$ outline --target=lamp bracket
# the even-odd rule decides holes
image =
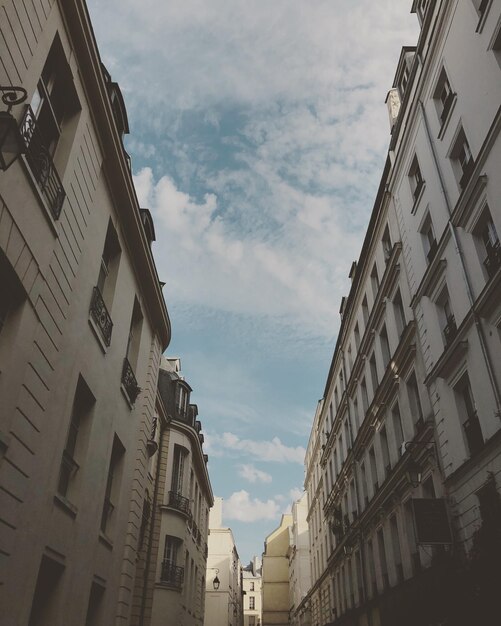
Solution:
[[[3,103],[8,107],[7,111],[10,112],[12,106],[17,105],[22,103],[26,100],[27,96],[27,91],[23,87],[17,86],[4,86],[0,85],[0,92],[2,92],[1,98]]]

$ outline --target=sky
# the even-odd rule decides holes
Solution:
[[[199,405],[213,493],[224,498],[223,523],[232,528],[243,564],[262,552],[264,540],[303,491],[305,450],[318,399],[322,396],[339,325],[339,302],[349,289],[348,273],[361,248],[389,143],[388,113],[384,101],[392,83],[402,45],[415,45],[418,34],[417,17],[410,14],[411,0],[141,0],[87,0],[103,63],[123,91],[131,131],[124,144],[131,156],[135,186],[141,206],[151,209],[157,234],[153,249],[172,325],[172,340],[166,355],[180,357],[183,373],[193,390],[191,401]]]

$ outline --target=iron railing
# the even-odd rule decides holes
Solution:
[[[178,493],[173,491],[169,491],[168,498],[168,506],[176,509],[188,515],[189,515],[189,506],[190,502],[189,499],[184,497]]]
[[[62,207],[66,194],[58,173],[54,165],[50,152],[46,146],[38,125],[36,117],[30,106],[27,106],[25,114],[20,126],[20,132],[26,146],[26,160],[41,191],[54,219],[59,219]]]
[[[121,381],[123,385],[131,403],[134,404],[138,395],[141,390],[138,384],[132,368],[127,358],[125,356],[123,365]]]
[[[101,332],[105,345],[110,347],[113,324],[101,293],[97,286],[93,288],[93,292],[90,309],[91,316]]]
[[[161,569],[161,573],[160,578],[161,582],[172,586],[178,589],[181,589],[184,581],[184,568],[179,566],[174,565],[170,560],[163,560]]]

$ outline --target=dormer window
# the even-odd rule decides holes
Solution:
[[[407,65],[406,64],[403,70],[399,84],[399,89],[401,97],[402,99],[405,92],[408,83],[409,75],[409,70]]]
[[[188,407],[189,399],[189,392],[183,384],[179,383],[176,390],[176,410],[179,415],[183,418],[187,416]]]

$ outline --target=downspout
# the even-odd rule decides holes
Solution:
[[[158,456],[155,477],[155,484],[154,488],[149,538],[145,563],[145,568],[143,576],[143,591],[141,601],[139,626],[144,626],[144,618],[146,606],[146,597],[148,586],[149,571],[151,562],[151,555],[152,551],[154,530],[157,507],[160,473],[160,468],[161,464],[160,460],[163,449],[162,445],[163,443],[164,427],[162,421],[159,416],[160,426]]]
[[[361,563],[363,600],[364,604],[368,601],[367,593],[366,574],[366,567],[364,545],[361,530],[359,533],[359,550]],[[357,502],[357,514],[359,520],[363,509],[359,489],[358,461],[354,457],[355,477],[355,490]],[[353,450],[354,442],[351,408],[348,397],[347,396],[348,414],[348,420],[351,450]],[[343,375],[344,390],[347,391],[347,377],[344,350],[340,349]],[[367,613],[369,626],[372,624],[372,616],[370,612]]]
[[[489,379],[496,403],[497,414],[501,416],[501,395],[497,385],[492,364],[480,319],[475,309],[473,292],[462,253],[454,226],[451,220],[451,203],[447,192],[439,162],[432,139],[431,133],[423,103],[419,100],[420,109],[423,119],[427,137],[439,179],[441,190],[444,197],[449,218],[448,223],[449,230],[454,244],[455,251],[458,257],[461,271],[472,313]]]

